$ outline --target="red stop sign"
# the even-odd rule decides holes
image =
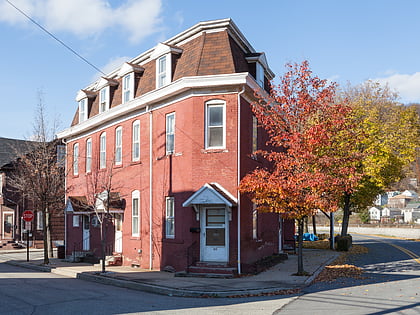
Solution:
[[[34,215],[33,211],[27,210],[23,212],[23,220],[27,222],[31,222],[33,220],[34,216]]]

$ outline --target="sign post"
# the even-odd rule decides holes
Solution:
[[[33,221],[34,215],[33,211],[29,210],[27,210],[23,212],[23,216],[22,217],[24,221],[29,223]],[[30,229],[27,229],[27,249],[27,262],[29,262],[29,243]]]

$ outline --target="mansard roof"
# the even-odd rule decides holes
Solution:
[[[250,74],[252,78],[256,78],[255,62],[257,61],[263,66],[266,79],[270,80],[275,76],[268,66],[264,53],[257,52],[247,40],[231,19],[224,19],[211,21],[201,22],[173,37],[159,44],[129,61],[102,78],[82,90],[86,96],[91,96],[89,92],[98,94],[101,87],[106,79],[117,81],[118,85],[114,83],[109,109],[121,106],[122,75],[129,71],[135,73],[135,79],[134,98],[136,99],[156,90],[156,59],[166,53],[172,54],[172,76],[170,85],[187,78],[208,78],[209,76],[243,74]],[[94,109],[99,106],[99,98],[92,97],[89,102],[89,110],[88,119],[98,114]],[[78,125],[78,110],[76,112],[71,126]],[[243,79],[240,84],[245,84]]]

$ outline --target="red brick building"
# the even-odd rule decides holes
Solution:
[[[256,261],[281,250],[284,237],[281,227],[282,223],[277,214],[260,214],[255,211],[248,197],[239,194],[237,188],[241,178],[255,167],[263,166],[263,162],[254,156],[253,152],[265,144],[265,136],[262,129],[258,128],[250,107],[256,89],[268,89],[268,83],[274,76],[267,63],[264,53],[257,52],[230,19],[199,23],[138,56],[79,92],[76,99],[79,105],[71,126],[57,135],[67,143],[68,192],[66,233],[66,253],[71,256],[76,251],[90,251],[99,257],[99,225],[89,202],[89,181],[98,174],[112,174],[112,189],[114,204],[108,209],[113,222],[107,226],[107,249],[121,254],[123,265],[138,266],[142,268],[161,269],[171,265],[176,271],[187,270],[197,262],[217,262],[235,268],[239,272],[246,270]]]

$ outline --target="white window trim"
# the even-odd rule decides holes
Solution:
[[[126,103],[134,99],[134,72],[130,72],[126,74],[125,74],[122,79],[122,104]],[[129,93],[128,100],[125,100],[125,95],[128,90]],[[129,77],[128,82],[128,84],[126,84],[126,78]]]
[[[132,161],[140,161],[140,122],[141,121],[137,120],[133,122],[132,127]],[[137,143],[137,151],[135,148]],[[136,131],[137,128],[137,133]],[[137,137],[137,141],[136,139]]]
[[[165,119],[165,149],[166,155],[169,155],[174,153],[175,151],[175,131],[176,119],[175,112],[171,112],[171,113],[166,114]],[[168,125],[169,127],[168,121],[168,117],[171,117],[169,116],[173,116],[173,120],[172,133],[169,133],[168,130]],[[168,149],[168,136],[171,136],[169,135],[173,135],[172,150]]]
[[[115,133],[115,165],[121,165],[122,163],[122,140],[123,142],[122,127],[120,126],[116,128]],[[119,150],[119,155],[118,153]]]
[[[99,101],[99,113],[102,113],[109,110],[110,91],[109,86],[105,86],[100,90],[99,95],[100,100]],[[102,104],[104,104],[105,105],[103,109]]]
[[[78,175],[79,173],[79,143],[75,143],[73,146],[73,175]]]
[[[90,137],[86,142],[86,173],[90,173],[92,169],[92,140]]]
[[[254,114],[252,117],[252,144],[251,151],[254,156],[255,153],[258,149],[258,121],[256,116]]]
[[[258,211],[255,203],[253,203],[252,212],[252,236],[254,240],[257,240],[258,238]]]
[[[165,86],[171,83],[172,73],[172,55],[173,54],[169,53],[163,55],[156,59],[156,88],[160,88]],[[165,71],[164,73],[160,71],[160,61],[162,58],[166,58],[165,61]],[[161,85],[160,80],[160,79],[163,74],[165,75],[165,80]]]
[[[80,123],[87,120],[87,109],[88,99],[86,98],[84,98],[79,101],[79,123]]]
[[[73,223],[72,221],[73,225],[71,226],[76,227],[80,227],[80,215],[73,215]]]
[[[140,192],[137,190],[136,190],[132,192],[132,198],[131,221],[131,228],[132,236],[135,237],[139,237],[140,235],[140,217]],[[135,217],[133,214],[133,206],[134,202],[132,201],[135,199],[137,199],[137,208],[138,206],[137,213],[138,211],[136,218],[137,216],[137,233],[134,233],[134,222],[133,218]]]
[[[226,145],[226,102],[221,100],[212,100],[205,103],[205,149],[225,149]],[[211,106],[223,106],[223,137],[222,142],[223,142],[222,146],[209,146],[209,137],[208,133],[209,127],[209,122],[208,111],[209,107],[213,107]]]
[[[99,168],[102,169],[106,168],[106,132],[105,132],[100,135],[100,141],[99,145],[100,149],[99,158]],[[104,139],[104,142],[101,140]],[[104,144],[103,146],[101,145]]]
[[[175,237],[175,206],[174,197],[166,197],[165,204],[165,238],[170,239],[174,239]],[[171,223],[173,227],[173,234],[169,234],[169,220],[167,219],[171,219]],[[172,211],[172,216],[169,216],[168,213],[169,208],[168,207],[168,203],[171,203]]]

